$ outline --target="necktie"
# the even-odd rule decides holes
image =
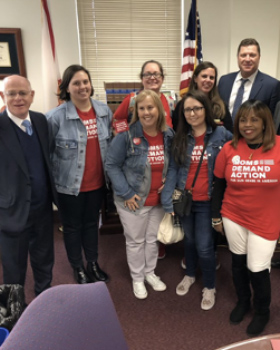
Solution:
[[[33,133],[32,125],[31,124],[29,120],[24,120],[21,125],[22,125],[26,128],[26,132],[28,135],[32,135]]]
[[[238,90],[236,98],[234,102],[232,114],[232,119],[234,120],[236,114],[238,110],[242,103],[244,91],[244,87],[245,83],[250,79],[243,79],[242,77],[241,82],[241,84]]]

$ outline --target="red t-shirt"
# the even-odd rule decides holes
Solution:
[[[147,135],[144,131],[144,135],[147,140],[149,144],[148,154],[148,158],[151,168],[151,184],[150,191],[144,205],[147,206],[155,206],[160,204],[160,195],[157,190],[162,186],[162,175],[164,164],[164,151],[163,134],[160,132],[154,137]]]
[[[266,152],[262,152],[262,147],[255,150],[249,148],[244,139],[240,139],[236,150],[230,144],[230,142],[225,144],[216,159],[214,174],[219,178],[226,178],[227,185],[223,201],[221,213],[223,217],[226,217],[256,234],[268,240],[274,240],[278,239],[280,231],[280,222],[279,218],[280,212],[280,137],[276,136],[276,144],[272,149]]]
[[[77,109],[77,113],[85,126],[87,130],[87,142],[85,160],[85,165],[83,177],[80,189],[80,192],[85,192],[95,190],[102,187],[105,183],[104,178],[103,167],[100,150],[98,138],[96,117],[95,112],[92,107],[88,112],[83,112]]]
[[[193,201],[209,201],[208,190],[209,186],[208,173],[208,160],[207,151],[205,150],[202,163],[193,189]],[[186,182],[185,188],[190,189],[192,185],[194,178],[200,159],[203,150],[204,144],[205,133],[199,137],[195,137],[195,145],[192,152],[190,168]]]
[[[133,113],[134,106],[129,107],[132,94],[128,94],[124,99],[117,109],[114,114],[114,118],[113,119],[117,120],[128,119],[128,116],[129,112]],[[170,113],[170,108],[167,100],[164,94],[162,92],[160,97],[165,111],[166,122],[168,126],[173,127],[172,123],[172,119]],[[130,107],[131,111],[128,111]]]

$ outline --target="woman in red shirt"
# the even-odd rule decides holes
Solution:
[[[235,118],[233,140],[225,145],[218,156],[216,161],[214,175],[216,176],[212,202],[213,216],[212,223],[214,228],[221,233],[225,232],[229,244],[229,248],[232,253],[232,274],[238,300],[237,304],[230,315],[230,323],[239,324],[250,308],[251,292],[250,283],[254,293],[253,302],[255,314],[247,329],[248,335],[255,336],[262,332],[269,320],[270,314],[271,289],[270,282],[270,269],[271,259],[279,236],[280,228],[279,216],[280,208],[280,137],[276,136],[271,112],[265,104],[259,101],[249,100],[241,106]]]
[[[166,124],[172,128],[172,114],[174,107],[174,101],[171,97],[167,97],[162,93],[160,91],[165,77],[163,67],[161,63],[154,60],[150,60],[145,62],[142,66],[140,74],[140,78],[143,85],[143,90],[152,90],[158,94],[162,103],[165,113]],[[133,114],[134,107],[135,103],[136,93],[132,93],[127,95],[117,109],[114,114],[113,118],[114,122],[125,120],[130,121]],[[165,245],[159,242],[159,253],[158,258],[162,260],[165,256]]]
[[[144,90],[137,95],[133,117],[128,131],[120,132],[112,141],[106,157],[106,171],[111,181],[114,194],[114,199],[121,222],[123,226],[126,244],[127,259],[133,284],[133,291],[137,299],[145,299],[148,294],[145,284],[146,281],[156,291],[164,291],[166,286],[155,273],[158,252],[157,241],[157,234],[159,226],[164,214],[160,201],[160,195],[166,175],[169,161],[171,147],[174,131],[166,126],[164,111],[159,97],[154,91]]]
[[[174,100],[170,97],[166,98],[164,94],[160,92],[164,79],[164,72],[162,64],[160,62],[153,60],[149,60],[144,63],[141,68],[140,77],[144,90],[152,90],[156,92],[159,96],[161,100],[165,113],[166,124],[172,128],[172,112],[174,108]],[[127,119],[129,122],[133,114],[135,99],[137,93],[132,93],[127,95],[119,106],[115,112],[113,117],[115,121]]]

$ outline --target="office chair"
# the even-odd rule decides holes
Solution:
[[[104,282],[99,282],[83,285],[61,285],[53,287],[45,291],[32,301],[25,310],[10,334],[1,347],[1,350],[50,350],[96,350],[128,350],[126,342],[111,298],[108,290]]]

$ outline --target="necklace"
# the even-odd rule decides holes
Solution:
[[[256,150],[262,146],[262,142],[258,144],[251,144],[249,145],[248,143],[248,147],[253,150],[249,156],[249,160],[251,160],[253,156],[255,150]]]

